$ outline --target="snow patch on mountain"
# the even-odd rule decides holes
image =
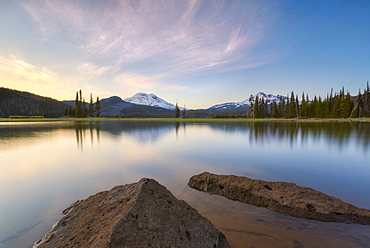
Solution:
[[[241,101],[243,102],[231,102],[220,104],[214,105],[207,109],[210,110],[225,110],[238,108],[247,107],[249,106],[249,102]]]
[[[288,99],[288,97],[287,96],[279,95],[267,94],[263,92],[260,92],[258,93],[252,97],[253,101],[253,103],[257,96],[260,100],[264,99],[268,104],[273,102],[274,100],[276,103],[280,103],[280,100],[283,98],[286,102]],[[249,98],[244,100],[249,102]]]
[[[250,103],[249,98],[245,100],[240,102],[230,102],[211,106],[208,110],[223,110],[234,109],[238,108],[249,107]],[[286,96],[279,95],[267,94],[263,92],[260,92],[252,96],[252,102],[254,102],[257,96],[260,100],[264,99],[267,103],[268,104],[272,103],[274,100],[276,103],[280,103],[280,99],[283,98],[286,102],[289,98]]]
[[[153,94],[142,93],[138,93],[133,96],[125,99],[124,100],[124,101],[135,104],[142,105],[157,107],[173,110],[175,109],[175,105],[172,104],[160,98]]]

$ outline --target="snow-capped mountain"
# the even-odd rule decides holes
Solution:
[[[138,93],[133,96],[125,99],[124,100],[124,101],[135,104],[140,105],[144,105],[148,106],[159,107],[167,109],[174,110],[176,106],[160,98],[153,94],[142,93]]]
[[[166,117],[168,118],[173,117],[173,110],[161,108],[150,106],[136,104],[124,101],[119,96],[113,96],[108,98],[102,99],[100,100],[101,106],[100,116],[105,117]]]
[[[241,102],[232,102],[220,104],[214,105],[207,109],[207,110],[212,111],[218,111],[232,109],[247,107],[249,106],[249,102],[247,101],[243,101]]]
[[[254,101],[255,100],[257,96],[259,100],[263,98],[268,104],[273,102],[274,101],[279,104],[282,97],[286,102],[288,99],[288,97],[286,96],[279,95],[267,94],[263,92],[260,92],[253,96]],[[244,100],[249,102],[249,98]]]
[[[173,117],[174,112],[173,112],[176,106],[160,98],[153,94],[142,93],[138,93],[133,96],[125,99],[123,99],[117,96],[113,96],[100,100],[101,106],[101,116],[106,117],[169,117],[167,118]],[[189,116],[202,117],[209,117],[216,113],[232,113],[236,114],[241,113],[245,113],[249,110],[250,104],[249,97],[243,101],[237,102],[230,102],[214,105],[207,109],[197,109],[186,112]],[[283,98],[287,101],[289,97],[280,95],[267,94],[263,92],[260,92],[251,97],[253,102],[254,102],[256,98],[261,99],[263,98],[269,104],[275,101],[279,103],[281,98]],[[74,100],[69,101],[63,101],[67,104],[74,106]],[[181,112],[184,108],[179,106]]]
[[[241,108],[249,107],[250,103],[249,98],[245,100],[240,102],[231,102],[220,104],[214,105],[207,109],[208,110],[212,110],[216,111]],[[256,98],[261,99],[263,98],[269,104],[273,102],[274,101],[279,104],[281,98],[283,98],[286,100],[289,98],[286,96],[279,95],[267,94],[263,92],[260,92],[253,96],[252,97],[252,102],[254,102]]]

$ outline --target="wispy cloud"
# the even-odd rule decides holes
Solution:
[[[83,63],[77,68],[80,73],[81,76],[86,80],[99,77],[100,76],[101,76],[110,70],[114,70],[115,69],[110,66],[102,66],[94,65],[96,64],[89,62],[85,62],[87,63]]]
[[[10,55],[9,58],[4,57],[0,55],[0,69],[3,73],[7,72],[14,75],[18,78],[29,78],[33,80],[48,81],[49,79],[54,77],[54,73],[48,70],[47,68],[43,67],[35,68],[37,67],[13,55]]]
[[[262,1],[245,0],[235,1],[217,0],[165,0],[161,1],[151,0],[121,0],[101,1],[79,0],[81,1],[64,0],[58,1],[37,0],[24,2],[23,6],[36,22],[45,40],[54,37],[67,37],[76,46],[82,49],[90,56],[91,60],[104,60],[116,65],[121,75],[140,75],[144,77],[155,77],[159,74],[169,77],[206,71],[220,70],[224,71],[254,67],[269,62],[267,55],[256,54],[254,50],[264,39],[274,18],[269,5]],[[101,67],[96,73],[102,73],[109,69],[110,64]],[[92,68],[89,63],[85,66]]]
[[[126,73],[122,73],[118,75],[114,78],[114,81],[117,87],[120,88],[125,89],[125,91],[132,92],[130,93],[141,91],[150,91],[158,87],[161,83],[162,77],[160,76],[143,76],[143,75],[130,72]]]
[[[76,87],[81,87],[89,92],[95,92],[106,93],[100,89],[97,91],[97,88],[87,83],[88,79],[92,77],[95,74],[101,74],[108,68],[101,68],[97,70],[93,70],[94,66],[89,64],[85,64],[84,67],[89,68],[90,72],[86,69],[86,74],[72,77],[73,76],[62,76],[45,67],[35,65],[15,55],[11,55],[7,56],[0,56],[0,76],[2,80],[2,86],[17,89],[26,89],[30,92],[46,96],[52,95],[60,100],[67,99],[73,99],[73,94],[70,90]]]
[[[63,83],[62,81],[58,79],[57,75],[53,72],[44,67],[38,67],[34,65],[29,63],[22,59],[13,55],[7,56],[9,57],[0,56],[0,71],[2,79],[5,83],[11,81],[15,81],[21,84],[30,84],[34,82],[38,82],[38,87],[44,87],[52,84],[55,85],[59,85]]]

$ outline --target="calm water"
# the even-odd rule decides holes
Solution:
[[[222,197],[198,192],[187,187],[187,181],[192,175],[207,171],[220,174],[232,174],[270,181],[286,181],[313,188],[351,203],[359,207],[370,209],[370,124],[341,123],[190,123],[113,121],[107,122],[4,123],[0,123],[0,247],[32,247],[33,243],[44,235],[61,217],[60,212],[70,204],[79,199],[83,199],[102,190],[108,190],[116,185],[135,182],[144,177],[153,178],[165,186],[177,197],[185,200],[213,222],[215,226],[225,233],[233,247],[370,247],[370,227],[356,224],[328,223],[302,219],[274,213],[266,209],[227,200]]]

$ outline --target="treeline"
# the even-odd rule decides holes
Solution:
[[[100,117],[101,104],[100,103],[99,97],[97,97],[95,104],[93,101],[92,93],[90,93],[90,101],[88,104],[85,100],[82,95],[82,91],[80,88],[80,90],[76,92],[76,97],[74,106],[69,106],[66,110],[65,108],[64,115],[66,116],[79,118],[94,117]]]
[[[53,99],[46,97],[39,96],[28,92],[24,92],[0,87],[0,118],[7,118],[10,116],[42,116],[46,117],[51,118],[61,117],[67,105],[63,103]]]
[[[214,113],[213,118],[247,118],[249,117],[248,114],[235,114],[221,113],[217,113],[219,114],[215,114]]]
[[[258,96],[249,98],[250,106],[250,110],[249,117],[252,118],[349,118],[370,117],[370,93],[369,82],[366,88],[362,93],[360,90],[357,96],[351,96],[349,92],[345,92],[344,86],[340,91],[333,94],[333,90],[324,98],[315,96],[311,99],[303,93],[302,94],[301,99],[291,91],[291,95],[285,98],[281,97],[279,101],[274,101],[269,103],[263,97],[259,98]]]

